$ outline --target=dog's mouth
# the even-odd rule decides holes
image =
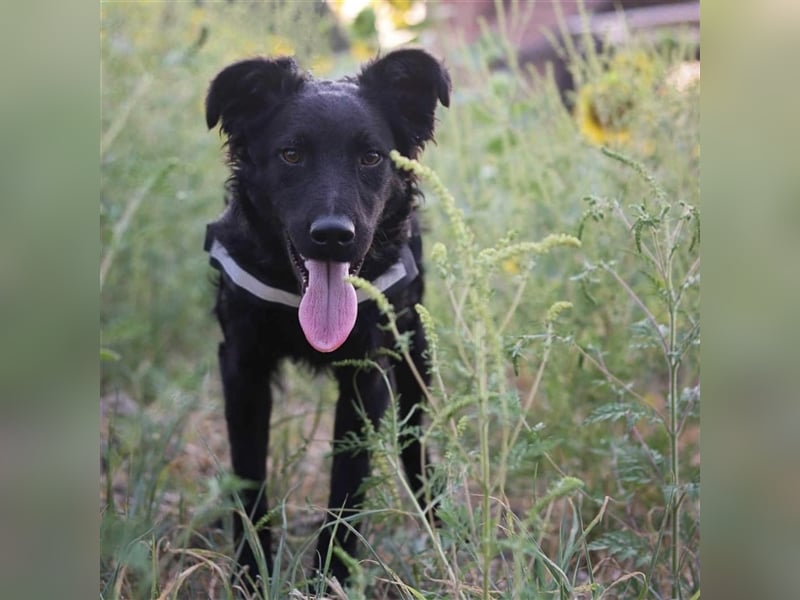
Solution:
[[[352,284],[345,279],[349,275],[358,275],[363,260],[353,265],[348,262],[327,261],[304,258],[289,241],[290,255],[301,283],[301,299],[298,312],[301,327],[309,344],[317,350],[326,353],[334,351],[344,343],[355,325],[358,307],[356,292]]]

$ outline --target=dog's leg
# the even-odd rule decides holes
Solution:
[[[219,347],[219,360],[225,398],[225,410],[233,469],[236,475],[249,483],[249,487],[241,492],[241,497],[245,512],[253,523],[258,523],[267,513],[267,502],[265,490],[266,470],[266,459],[269,436],[269,424],[271,408],[271,395],[269,385],[269,366],[254,363],[253,354],[238,352],[234,345],[222,343]],[[267,576],[260,572],[256,552],[244,538],[244,524],[238,512],[234,514],[234,549],[239,552],[238,565],[249,568],[244,580],[250,578],[255,580],[258,575]],[[257,533],[268,571],[272,573],[272,561],[270,551],[270,529],[262,525]]]
[[[369,369],[341,368],[336,371],[340,392],[336,410],[334,433],[334,447],[329,508],[325,526],[319,535],[317,565],[321,572],[330,556],[329,576],[335,576],[341,583],[347,580],[348,570],[344,562],[332,551],[336,546],[351,556],[355,553],[357,537],[350,528],[358,529],[358,521],[350,518],[363,503],[364,493],[361,487],[370,470],[370,459],[368,450],[362,446],[354,445],[353,434],[361,440],[366,418],[377,428],[388,403],[389,395],[385,380],[377,368]],[[338,517],[347,519],[347,523],[337,522]]]
[[[399,420],[404,423],[398,443],[402,449],[401,455],[409,484],[431,522],[436,523],[435,508],[427,511],[425,494],[423,473],[430,475],[431,465],[427,450],[423,450],[420,440],[422,419],[422,405],[424,401],[424,394],[415,375],[406,361],[402,360],[395,364],[394,370],[396,390],[399,400]],[[416,320],[411,344],[410,353],[416,370],[427,388],[429,386],[430,378],[424,355],[427,349],[427,343],[420,322]],[[429,490],[429,495],[434,498],[437,494]]]

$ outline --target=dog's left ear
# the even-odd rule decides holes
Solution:
[[[435,127],[435,111],[438,100],[445,106],[449,106],[451,84],[449,74],[440,62],[423,50],[403,49],[391,53],[367,65],[358,77],[358,81],[366,98],[379,106],[389,120],[398,145],[397,150],[408,157],[416,158],[426,142],[432,139]]]

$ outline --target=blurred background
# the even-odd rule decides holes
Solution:
[[[226,172],[220,134],[206,130],[202,104],[209,81],[229,62],[255,55],[291,55],[317,78],[349,76],[376,54],[407,43],[425,47],[444,60],[453,78],[453,105],[438,112],[437,140],[422,156],[450,192],[472,238],[468,250],[475,256],[488,247],[509,252],[486,272],[453,252],[457,228],[441,197],[427,186],[423,214],[427,254],[438,242],[448,253],[430,264],[426,302],[441,344],[435,368],[442,379],[436,393],[451,406],[432,416],[431,440],[451,493],[449,539],[464,597],[697,598],[700,590],[699,525],[700,443],[699,411],[700,79],[699,2],[329,0],[325,2],[264,2],[103,3],[101,7],[100,274],[101,381],[100,590],[103,598],[227,597],[225,571],[231,551],[224,511],[232,488],[215,355],[220,333],[210,313],[213,297],[212,275],[202,248],[205,225],[220,213]],[[298,568],[283,573],[271,597],[282,598],[299,585],[327,494],[331,418],[335,392],[330,381],[290,366],[279,382],[270,463],[270,493],[285,511],[286,563]],[[418,520],[387,508],[399,505],[394,484],[370,490],[375,513],[366,532],[372,553],[352,597],[380,598],[453,596],[431,546],[420,545]],[[581,246],[530,256],[509,248],[558,232],[580,238]],[[487,358],[469,325],[481,321],[498,334]],[[482,396],[474,382],[483,360],[494,372],[490,392]],[[476,523],[493,524],[480,545],[474,539]],[[487,305],[470,295],[490,281]],[[464,512],[473,500],[479,506],[491,491],[485,512]],[[486,440],[474,424],[485,419],[492,423]],[[487,450],[484,465],[473,451]]]

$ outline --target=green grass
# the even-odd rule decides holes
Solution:
[[[694,598],[699,592],[699,85],[680,93],[664,83],[670,68],[692,53],[678,33],[603,54],[565,49],[575,76],[606,128],[608,149],[589,142],[574,114],[564,108],[550,80],[520,67],[497,73],[486,65],[509,51],[503,37],[486,33],[479,43],[465,48],[455,40],[442,40],[454,83],[452,107],[439,113],[437,140],[423,155],[426,235],[428,282],[423,316],[432,342],[430,367],[433,375],[424,441],[436,458],[443,528],[430,530],[400,474],[396,434],[402,427],[391,410],[379,431],[366,432],[375,459],[362,526],[362,553],[354,562],[349,598]],[[100,586],[102,598],[230,598],[230,516],[238,483],[229,471],[215,350],[220,335],[210,315],[213,289],[202,244],[205,224],[220,212],[225,171],[218,134],[206,132],[202,104],[207,84],[220,68],[236,58],[292,45],[298,59],[324,77],[352,72],[358,61],[351,55],[333,55],[323,46],[328,25],[301,4],[137,4],[103,5],[102,275],[101,310],[104,406]],[[302,597],[317,532],[324,517],[335,389],[331,381],[290,366],[277,385],[268,481],[278,570],[265,597]]]

